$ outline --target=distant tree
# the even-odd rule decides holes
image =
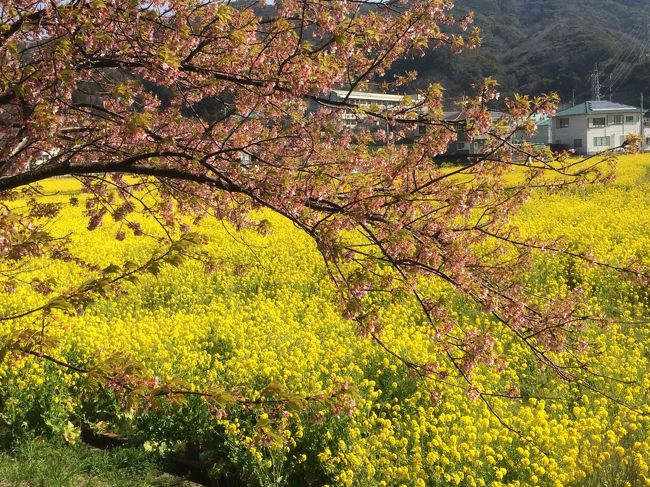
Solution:
[[[178,248],[182,217],[211,215],[246,227],[251,209],[264,208],[285,216],[315,241],[341,293],[341,312],[358,322],[360,331],[382,345],[382,322],[369,296],[414,294],[431,329],[432,344],[438,349],[428,365],[405,362],[421,375],[437,374],[435,363],[446,362],[476,395],[471,373],[478,364],[500,366],[493,350],[498,336],[488,330],[462,330],[447,312],[448,304],[427,291],[427,279],[441,280],[497,319],[512,337],[525,343],[536,360],[569,380],[580,371],[559,366],[552,353],[579,345],[572,336],[588,321],[579,287],[564,299],[547,299],[532,294],[524,277],[537,250],[593,261],[587,254],[573,253],[560,243],[520,237],[509,219],[535,188],[575,185],[605,180],[608,157],[579,162],[511,143],[515,132],[534,132],[533,114],[552,114],[557,100],[554,95],[505,99],[501,105],[507,113],[495,119],[487,108],[499,98],[496,82],[488,80],[460,104],[466,122],[461,128],[443,119],[443,88],[435,83],[391,110],[375,106],[357,107],[346,99],[333,101],[327,95],[334,86],[346,85],[351,91],[380,78],[399,57],[421,55],[426,48],[448,46],[455,52],[478,44],[478,30],[463,34],[472,17],[453,18],[449,0],[324,1],[284,0],[268,4],[189,0],[74,0],[70,1],[0,0],[0,258],[9,263],[45,253],[57,258],[76,259],[63,241],[48,234],[42,218],[56,215],[59,207],[39,203],[37,182],[55,176],[72,175],[84,183],[89,231],[100,226],[104,217],[126,222],[116,239],[142,233],[137,223],[127,223],[135,211],[156,219],[168,235],[170,248]],[[487,137],[483,155],[454,170],[442,169],[432,158],[443,153],[461,130],[468,138]],[[84,303],[84,294],[136,270],[116,267],[90,285],[3,319],[10,319],[58,306],[74,311]],[[341,114],[346,110],[390,130],[345,130]],[[157,195],[157,203],[145,206],[138,196],[146,191]],[[27,210],[13,209],[11,199],[29,198]],[[414,78],[411,73],[384,87],[389,91]],[[517,178],[508,178],[514,167],[522,172]],[[621,268],[617,271],[633,276],[640,272]],[[413,140],[412,136],[421,126],[427,130]],[[8,287],[9,273],[0,274]]]

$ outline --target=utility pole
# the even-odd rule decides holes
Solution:
[[[641,149],[641,153],[645,153],[645,144],[644,123],[644,94],[645,93],[641,92],[641,108],[640,125],[640,129],[641,143],[640,145]]]
[[[592,100],[601,101],[601,92],[600,75],[599,70],[597,62],[594,66],[594,70],[591,75],[591,84]]]
[[[572,91],[572,106],[576,107],[575,106],[575,88],[573,88]]]
[[[644,43],[641,50],[640,55],[639,62],[642,63],[646,61],[646,59],[650,53],[650,15],[646,15],[645,22],[645,36]],[[644,99],[644,94],[642,90],[641,95],[641,105],[640,128],[640,134],[641,140],[640,149],[641,153],[645,153],[646,143],[644,114],[645,116]]]

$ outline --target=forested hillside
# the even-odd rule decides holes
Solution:
[[[505,92],[517,91],[531,94],[550,91],[558,91],[564,102],[570,102],[575,89],[576,102],[590,98],[590,76],[595,64],[599,64],[603,95],[621,102],[638,103],[641,90],[650,93],[650,43],[647,24],[650,13],[650,4],[645,0],[458,0],[457,12],[472,10],[476,15],[475,24],[481,28],[484,41],[480,49],[453,57],[448,50],[431,50],[425,57],[403,61],[396,66],[397,71],[416,69],[419,75],[416,85],[421,86],[433,81],[441,82],[448,91],[448,96],[453,97],[469,91],[470,85],[486,76],[492,76],[499,80]]]

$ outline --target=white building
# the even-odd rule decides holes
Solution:
[[[559,112],[552,118],[552,142],[557,145],[575,149],[576,154],[592,154],[621,146],[629,134],[641,135],[642,115],[640,108],[607,101],[588,101]]]
[[[401,95],[372,92],[353,91],[345,90],[333,90],[328,97],[331,100],[339,102],[345,101],[351,104],[362,107],[377,107],[377,111],[391,110],[402,104],[407,95]],[[365,121],[365,117],[356,113],[350,109],[346,109],[342,115],[344,122],[346,128],[353,128]],[[417,95],[410,97],[417,101]]]

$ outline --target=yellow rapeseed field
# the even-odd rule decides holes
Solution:
[[[31,356],[3,362],[0,368],[0,386],[6,399],[0,407],[0,436],[4,438],[31,427],[73,439],[80,420],[136,437],[152,455],[182,448],[188,441],[203,444],[214,464],[214,474],[225,478],[237,470],[251,485],[448,486],[650,486],[650,324],[650,295],[647,288],[622,283],[611,273],[564,259],[540,256],[532,278],[540,293],[559,296],[577,282],[590,286],[592,308],[613,314],[620,321],[603,330],[596,326],[587,331],[589,361],[601,375],[587,376],[583,387],[560,381],[547,370],[539,369],[520,344],[503,340],[500,352],[513,358],[505,371],[478,370],[478,380],[486,391],[501,391],[510,384],[516,385],[525,399],[491,396],[471,401],[461,383],[412,378],[399,361],[356,333],[354,324],[341,317],[334,303],[334,290],[314,243],[281,217],[263,213],[271,232],[238,231],[218,221],[203,221],[198,231],[209,236],[207,249],[215,264],[208,274],[200,261],[188,260],[178,268],[165,265],[158,276],[146,275],[136,282],[123,284],[118,294],[89,306],[80,317],[53,312],[42,322],[40,316],[0,322],[0,337],[27,327],[55,339],[48,352],[73,364],[85,365],[118,353],[138,364],[159,381],[177,381],[196,391],[219,385],[254,400],[271,382],[302,396],[345,389],[350,399],[341,409],[315,400],[303,409],[288,409],[280,419],[264,409],[236,405],[216,417],[203,410],[199,400],[144,410],[120,412],[109,399],[83,397],[77,390],[82,375]],[[523,235],[562,236],[577,249],[591,248],[597,258],[613,264],[629,264],[633,258],[650,266],[650,156],[639,155],[620,158],[617,182],[607,187],[588,187],[555,194],[536,194],[516,217]],[[94,233],[85,231],[81,206],[67,206],[49,229],[60,236],[71,232],[77,256],[98,266],[147,260],[154,244],[147,236],[114,240],[119,223],[108,221]],[[2,294],[0,314],[6,315],[44,303],[48,298],[33,290],[32,279],[46,280],[56,294],[93,272],[61,260],[33,259],[26,266],[14,288]],[[430,341],[412,302],[406,301],[382,309],[384,343],[416,363],[431,360]],[[45,184],[50,200],[66,202],[78,192],[76,180],[58,179]],[[453,311],[458,321],[477,327],[489,325],[490,317],[468,311],[460,301]],[[268,413],[279,429],[270,441],[260,441],[260,427]],[[143,220],[144,233],[160,234],[155,222]],[[430,283],[442,293],[450,292],[442,284]]]

